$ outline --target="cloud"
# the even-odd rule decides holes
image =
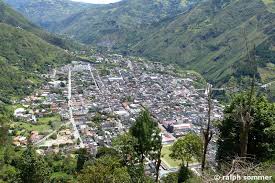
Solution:
[[[106,4],[118,2],[121,0],[73,0],[71,1],[83,2],[97,4]]]

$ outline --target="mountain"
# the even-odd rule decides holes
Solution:
[[[172,62],[188,69],[193,69],[201,73],[210,81],[216,84],[221,85],[228,82],[233,78],[240,80],[245,76],[251,75],[251,67],[247,66],[247,54],[244,37],[247,37],[248,51],[251,52],[255,44],[257,54],[258,66],[258,78],[264,82],[268,82],[275,79],[274,44],[274,34],[275,21],[274,6],[275,2],[268,0],[216,0],[194,1],[168,0],[126,0],[121,2],[94,9],[90,9],[74,15],[68,18],[59,24],[58,32],[71,35],[75,38],[85,43],[111,48],[126,53],[149,57],[164,62],[170,63]]]
[[[1,65],[0,74],[1,75],[0,82],[0,100],[5,101],[15,96],[20,96],[29,93],[32,89],[39,81],[36,73],[43,73],[47,71],[50,66],[52,66],[63,63],[69,60],[70,56],[65,50],[50,43],[47,41],[56,39],[48,33],[46,33],[26,20],[23,16],[14,11],[1,1],[0,2],[0,61]]]
[[[248,63],[245,62],[247,55],[244,36],[246,36],[248,40],[249,51],[251,51],[255,43],[260,77],[264,75],[266,69],[270,71],[270,78],[263,78],[268,80],[275,79],[274,65],[275,63],[274,51],[275,39],[275,13],[262,0],[213,0],[200,3],[188,12],[177,16],[150,27],[141,41],[131,46],[131,50],[137,54],[155,58],[163,61],[176,63],[184,67],[194,69],[200,72],[209,80],[215,83],[227,83],[231,76],[239,77],[249,74],[249,70]]]
[[[199,0],[125,0],[120,2],[96,8],[91,8],[82,12],[80,12],[70,17],[59,23],[55,30],[57,32],[71,35],[74,38],[88,44],[93,44],[99,46],[110,47],[127,47],[128,43],[137,41],[141,39],[140,34],[140,30],[147,26],[157,22],[168,17],[172,17],[187,10],[192,5]]]
[[[247,37],[248,48],[248,52],[252,51],[255,44],[257,56],[258,72],[257,76],[263,83],[275,80],[274,52],[275,2],[272,0],[149,0],[125,0],[118,3],[89,8],[66,17],[56,24],[51,25],[52,30],[59,33],[66,34],[84,43],[94,45],[98,47],[106,47],[123,53],[149,57],[164,62],[171,63],[175,63],[187,69],[193,69],[201,73],[210,81],[216,84],[220,85],[236,80],[240,81],[247,76],[251,75],[251,67],[247,67],[247,51],[244,38]]]
[[[100,46],[105,46],[110,47],[127,45],[129,41],[135,41],[141,38],[137,35],[141,28],[168,17],[171,17],[188,9],[193,4],[200,0],[126,0],[116,3],[105,5],[90,5],[89,9],[85,4],[72,2],[68,0],[59,0],[55,1],[51,0],[5,0],[19,11],[28,17],[36,23],[54,32],[59,33],[67,34],[80,41],[87,44],[94,44]]]
[[[86,9],[90,7],[96,7],[99,5],[94,5],[87,3],[74,2],[69,0],[6,0],[4,1],[24,15],[30,20],[34,23],[40,26],[49,30],[51,29],[51,25],[61,21],[62,20],[73,14],[77,13]]]

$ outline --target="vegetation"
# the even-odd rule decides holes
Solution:
[[[275,148],[274,144],[275,132],[274,134],[275,105],[267,101],[266,97],[257,97],[253,96],[251,103],[251,110],[248,114],[253,118],[252,122],[248,130],[247,156],[254,159],[254,158],[259,161],[264,161],[269,159],[273,157]],[[226,107],[225,112],[225,117],[223,121],[218,125],[220,132],[220,137],[218,141],[218,149],[217,158],[220,162],[225,161],[230,161],[236,156],[241,156],[240,139],[241,127],[242,123],[239,114],[241,111],[240,107],[247,107],[249,100],[249,93],[243,93],[235,96],[230,105]]]
[[[209,80],[216,84],[221,85],[228,82],[231,76],[235,78],[240,82],[244,76],[249,75],[249,70],[246,66],[246,54],[244,54],[245,47],[242,32],[244,27],[247,32],[248,42],[252,42],[256,46],[259,68],[269,68],[268,64],[274,60],[274,33],[273,29],[275,16],[274,11],[275,2],[271,0],[255,0],[251,1],[243,0],[211,0],[207,1],[189,0],[153,0],[149,2],[142,0],[130,0],[95,8],[92,7],[84,11],[72,15],[60,23],[56,24],[55,32],[68,34],[85,43],[103,47],[111,48],[126,54],[132,54],[146,56],[153,59],[168,63],[174,63],[185,68],[195,70],[203,75]],[[269,75],[274,76],[274,70],[261,69],[258,74],[259,79],[266,81],[265,75]],[[22,7],[33,10],[27,3],[21,3]],[[31,11],[27,12],[21,8],[21,10],[30,16],[35,13]],[[63,8],[59,8],[62,13]]]
[[[61,21],[73,14],[77,13],[86,9],[90,7],[93,7],[93,5],[86,3],[80,3],[71,1],[61,0],[56,1],[48,0],[42,0],[44,1],[38,0],[3,0],[7,3],[13,7],[24,15],[30,20],[38,25],[39,25],[50,30],[52,26],[50,25]]]
[[[189,163],[193,161],[193,160],[200,161],[200,160],[202,156],[202,146],[203,148],[202,142],[200,137],[195,134],[191,133],[188,133],[183,137],[179,139],[175,142],[171,148],[172,153],[170,155],[173,159],[180,160],[182,165],[182,166],[186,166],[188,168]]]
[[[131,135],[137,139],[137,144],[134,146],[136,151],[138,155],[139,161],[140,163],[144,163],[145,157],[146,157],[152,153],[151,151],[156,151],[161,148],[158,142],[160,137],[159,132],[160,134],[160,132],[157,126],[157,122],[154,121],[147,110],[143,111],[142,111],[140,115],[136,120],[135,124],[131,127],[130,131]]]
[[[149,2],[141,0],[123,1],[118,3],[87,10],[82,13],[71,15],[78,11],[82,11],[85,5],[81,4],[73,11],[70,6],[63,9],[56,21],[62,21],[59,31],[69,33],[84,42],[94,44],[119,50],[126,54],[125,49],[130,48],[132,53],[143,55],[168,62],[172,62],[187,68],[194,68],[205,75],[207,79],[219,85],[228,82],[233,85],[237,82],[243,83],[250,81],[249,77],[253,76],[251,91],[238,93],[225,105],[224,119],[216,123],[219,133],[217,142],[218,148],[216,157],[218,164],[214,173],[208,166],[202,167],[203,175],[198,177],[188,169],[191,162],[203,160],[203,164],[208,162],[206,154],[208,144],[212,139],[212,126],[210,117],[211,111],[211,94],[208,98],[209,104],[207,128],[202,131],[202,137],[193,133],[189,133],[180,138],[171,146],[162,147],[161,133],[156,122],[148,110],[142,111],[129,131],[113,140],[112,147],[100,147],[95,157],[86,149],[80,149],[70,154],[63,153],[40,155],[35,147],[29,145],[25,147],[16,147],[11,145],[11,139],[13,135],[28,134],[33,130],[43,132],[58,128],[60,121],[60,116],[49,116],[39,119],[37,124],[30,124],[14,119],[11,104],[13,100],[30,93],[39,85],[41,79],[37,73],[45,73],[52,67],[66,62],[71,57],[61,48],[72,48],[64,40],[43,31],[9,8],[0,0],[0,75],[0,182],[16,182],[20,183],[45,182],[115,183],[126,182],[159,182],[161,160],[173,167],[179,167],[178,172],[171,173],[161,179],[164,183],[212,181],[214,174],[221,175],[232,175],[237,172],[243,175],[274,175],[275,149],[275,104],[268,101],[266,97],[257,95],[255,91],[255,78],[260,79],[264,82],[272,82],[274,78],[274,2],[270,0],[211,0],[207,1],[153,0]],[[44,7],[40,6],[40,1],[25,0],[21,2],[19,9],[28,4],[29,8],[45,8],[40,15],[47,15],[51,1],[47,0],[48,6]],[[53,8],[51,14],[42,24],[50,29],[55,25],[53,18],[57,13],[58,6]],[[149,158],[155,169],[153,175],[148,176],[145,172],[146,162]],[[97,113],[90,121],[99,126],[105,115]],[[175,74],[187,74],[177,67]],[[204,79],[198,78],[198,87],[204,84]],[[255,43],[255,48],[250,48],[246,45],[251,42]],[[108,72],[108,67],[100,69],[103,74]],[[274,84],[266,92],[273,93]],[[131,97],[126,97],[123,101],[132,101]],[[34,19],[38,12],[31,12]],[[251,57],[250,52],[254,53],[253,63]],[[51,138],[55,139],[58,135],[54,133]],[[256,64],[252,69],[248,64]],[[247,33],[243,36],[244,28]],[[68,18],[63,16],[73,15]]]
[[[0,83],[1,86],[0,91],[0,99],[4,102],[9,102],[13,98],[29,94],[40,83],[41,79],[39,78],[37,73],[46,73],[50,68],[62,63],[64,63],[70,60],[70,55],[60,48],[49,43],[58,43],[55,45],[61,46],[61,39],[57,38],[41,30],[37,27],[30,23],[21,15],[9,8],[0,0],[0,39],[1,43],[0,48],[0,61],[1,65],[0,72],[1,76]]]
[[[179,160],[175,160],[170,157],[170,156],[172,153],[170,144],[169,146],[163,146],[162,151],[162,160],[165,164],[171,168],[180,167],[181,163],[181,161]]]

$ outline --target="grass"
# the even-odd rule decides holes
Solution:
[[[165,164],[170,168],[179,167],[181,163],[181,161],[177,160],[173,160],[169,155],[171,154],[171,150],[170,149],[171,145],[167,146],[163,146],[162,151],[162,162],[163,160]]]
[[[28,123],[22,122],[18,122],[20,123],[16,123],[16,128],[19,129],[25,130],[26,133],[28,133],[24,135],[30,134],[29,133],[29,132],[34,131],[38,131],[40,133],[46,133],[50,131],[51,129],[52,128],[48,125],[35,125]]]
[[[15,109],[20,108],[24,108],[22,104],[16,104],[14,105],[6,105],[6,109],[10,112],[13,113]]]
[[[55,122],[61,122],[61,118],[60,115],[53,115],[55,116],[47,117],[43,117],[38,119],[38,123],[41,124],[48,124],[50,121]]]
[[[169,155],[171,154],[171,150],[170,149],[171,145],[166,145],[168,146],[163,146],[161,154],[162,154],[162,161],[170,168],[175,168],[180,167],[181,163],[181,161],[179,160],[173,160]],[[193,157],[191,162],[189,162],[189,164],[193,163],[196,163],[197,162]]]
[[[17,122],[13,123],[15,129],[22,135],[30,135],[28,134],[32,131],[37,131],[41,134],[46,134],[55,129],[59,128],[61,125],[61,117],[58,115],[53,115],[55,116],[39,118],[39,119],[37,124],[33,124],[30,122]],[[48,122],[52,121],[52,123],[51,124]]]

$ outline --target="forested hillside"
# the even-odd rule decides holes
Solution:
[[[260,0],[228,0],[226,1],[207,1],[200,4],[187,13],[168,20],[166,20],[157,25],[151,26],[149,33],[145,34],[143,40],[136,44],[132,44],[131,49],[138,54],[156,58],[163,61],[169,62],[174,62],[184,67],[195,69],[201,73],[212,82],[221,84],[227,82],[232,75],[239,79],[242,76],[249,75],[249,63],[244,62],[247,54],[246,43],[247,43],[250,51],[256,46],[259,67],[264,68],[272,61],[274,65],[274,56],[271,58],[274,53],[274,40],[275,14],[269,11],[269,8]],[[260,77],[264,75],[265,71],[262,69],[259,70]],[[272,71],[269,76],[274,78],[274,67]],[[259,51],[264,47],[266,52]],[[267,79],[262,77],[263,80]],[[245,40],[247,36],[247,42]]]
[[[151,24],[159,21],[165,18],[172,17],[187,10],[191,5],[196,3],[199,0],[150,0],[152,1],[144,0],[127,0],[116,3],[103,6],[99,8],[91,8],[87,10],[71,16],[57,25],[55,31],[61,33],[68,34],[81,41],[88,44],[92,44],[105,47],[113,48],[118,46],[127,48],[128,44],[135,42],[141,39],[140,34],[141,29]]]
[[[34,73],[44,73],[51,66],[66,62],[70,58],[69,54],[59,47],[49,44],[52,42],[57,43],[56,46],[65,43],[59,38],[53,36],[41,30],[29,22],[21,15],[17,13],[8,7],[2,2],[0,1],[0,52],[0,58],[1,66],[0,73],[1,77],[0,82],[1,87],[0,90],[0,100],[8,101],[12,97],[16,96],[18,97],[31,91],[33,85],[37,84],[37,77]]]
[[[146,56],[162,62],[171,63],[175,63],[185,68],[194,69],[200,72],[210,81],[216,84],[221,85],[230,81],[235,80],[239,81],[245,76],[249,76],[251,72],[245,61],[246,56],[255,46],[257,54],[258,73],[257,76],[261,82],[265,83],[274,80],[275,76],[274,59],[274,21],[275,17],[274,10],[274,1],[266,0],[208,0],[204,1],[194,0],[164,0],[156,1],[134,0],[126,0],[120,2],[80,11],[70,16],[53,26],[56,32],[68,35],[87,44],[90,44],[101,47],[106,47],[127,54],[133,54],[141,56]],[[25,10],[29,10],[26,3],[20,3]],[[246,42],[249,48],[247,52],[246,46]]]
[[[77,13],[91,7],[97,7],[97,5],[91,5],[93,4],[75,2],[68,0],[5,0],[5,3],[6,2],[24,15],[31,21],[49,30],[51,29],[52,24],[59,22],[69,16],[75,13]]]

